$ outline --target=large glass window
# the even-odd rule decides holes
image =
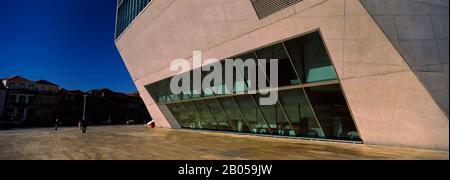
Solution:
[[[316,82],[332,80],[336,80],[337,78],[336,74],[326,50],[323,42],[319,33],[315,32],[302,37],[298,38],[285,42],[286,47],[289,53],[296,70],[301,79],[303,83],[312,83]]]
[[[182,103],[178,104],[170,104],[166,106],[171,110],[171,111],[174,116],[177,120],[179,124],[182,128],[190,128],[194,129],[196,128],[194,124],[194,127],[193,124],[189,123],[190,116],[185,113],[188,113],[185,109],[181,108],[182,104]]]
[[[261,112],[264,118],[268,123],[270,127],[270,129],[273,135],[290,136],[296,136],[295,132],[294,132],[290,123],[287,118],[285,113],[283,109],[279,103],[274,104],[276,105],[259,105],[259,109]],[[255,98],[256,102],[259,102],[259,98],[263,97],[263,95],[257,94],[259,95],[255,95]]]
[[[117,3],[117,10],[116,31],[116,38],[118,38],[132,22],[138,15],[146,6],[147,4],[151,2],[151,0],[118,0]]]
[[[297,76],[286,51],[282,43],[281,43],[256,51],[259,59],[265,59],[266,61],[266,67],[265,72],[270,81],[271,74],[270,69],[270,65],[269,63],[271,59],[275,59],[278,60],[278,86],[280,87],[292,85],[296,85],[300,84],[299,78]],[[272,82],[272,86],[276,86],[273,84]]]
[[[355,125],[353,121],[345,99],[339,85],[335,84],[336,85],[330,85],[314,87],[309,87],[305,89],[313,107],[316,113],[321,126],[324,132],[326,137],[330,139],[349,140],[359,140],[359,136]]]
[[[176,103],[179,104],[183,112],[184,113],[185,113],[186,118],[185,120],[188,125],[192,129],[205,129],[205,124],[206,124],[203,119],[197,111],[193,106],[192,103]]]
[[[182,128],[230,131],[245,133],[263,134],[339,140],[361,141],[339,83],[335,81],[337,77],[333,66],[321,38],[320,33],[316,32],[310,34],[250,52],[246,54],[235,56],[230,63],[235,67],[232,72],[234,88],[225,86],[225,75],[231,75],[226,70],[225,61],[216,62],[222,66],[222,84],[211,83],[212,88],[207,89],[200,86],[194,87],[193,80],[194,71],[187,72],[190,76],[190,91],[179,95],[174,95],[170,90],[170,78],[146,86],[148,91],[158,104],[167,104]],[[279,67],[279,89],[272,90],[271,94],[277,93],[275,104],[271,105],[259,105],[260,98],[268,98],[263,95],[249,91],[253,86],[257,90],[264,87],[258,87],[258,81],[262,79],[269,85],[268,77],[273,75],[268,64],[262,73],[250,72],[248,68],[236,68],[236,65],[249,65],[255,67],[262,67],[262,61],[260,60],[255,63],[248,63],[250,59],[277,59]],[[202,81],[208,78],[211,72],[201,72]],[[213,93],[213,88],[221,89],[222,93]],[[238,63],[238,59],[244,60]]]
[[[247,92],[252,89],[257,89],[258,87],[258,74],[257,70],[258,64],[258,59],[253,51],[249,53],[245,54],[234,58],[236,67],[241,67],[239,66],[244,65],[246,66],[237,70],[235,68],[234,72],[237,73],[238,77],[235,77],[235,92]],[[242,65],[240,61],[240,60],[242,60]],[[264,75],[262,78],[266,78]]]
[[[250,130],[246,121],[243,117],[243,115],[240,111],[237,105],[232,97],[228,97],[226,98],[222,98],[218,99],[219,103],[220,103],[221,107],[226,114],[229,120],[232,127],[233,127],[234,131],[244,133],[250,133]]]
[[[315,117],[313,110],[308,101],[304,93],[303,89],[293,89],[291,90],[279,91],[279,100],[292,124],[293,128],[297,134],[297,136],[303,137],[318,138],[326,138],[322,131],[316,118]]]
[[[205,104],[209,107],[207,107],[210,111],[214,118],[217,122],[220,130],[228,131],[232,131],[235,129],[237,129],[237,127],[232,127],[223,109],[220,105],[217,100],[213,99],[209,99],[211,100],[205,100]]]
[[[241,96],[238,96],[234,97],[235,100],[238,106],[240,111],[241,111],[249,126],[249,127],[253,133],[262,134],[271,134],[268,128],[267,124],[261,115],[255,103],[255,102],[250,95],[245,95]]]
[[[167,102],[167,97],[164,93],[165,89],[165,80],[162,80],[162,81],[151,84],[147,86],[146,85],[147,90],[152,96],[154,98],[155,102],[159,103],[163,103]]]
[[[192,102],[192,104],[194,111],[191,112],[198,113],[200,118],[202,121],[202,126],[201,124],[202,129],[215,130],[220,130],[217,122],[214,118],[214,117],[211,113],[206,105],[201,101],[194,101],[196,102]]]

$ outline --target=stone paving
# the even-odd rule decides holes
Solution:
[[[359,144],[352,144],[310,141],[230,134],[167,129],[149,129],[142,126],[99,126],[88,128],[88,133],[84,135],[79,133],[76,128],[63,128],[56,133],[49,128],[0,131],[0,160],[45,160],[49,159],[54,160],[158,160],[305,160],[328,159],[337,160],[368,159],[372,160],[383,159],[436,159],[449,160],[449,151],[435,151],[412,149],[371,146]]]

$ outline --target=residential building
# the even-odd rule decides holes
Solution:
[[[152,120],[150,115],[146,107],[144,102],[140,96],[139,92],[135,92],[127,95],[127,105],[126,109],[127,118],[125,119],[133,121],[135,123],[144,123],[148,122]]]
[[[64,125],[77,125],[79,121],[83,118],[84,98],[85,93],[79,90],[72,91],[70,90],[62,89],[58,91],[59,97],[59,101],[58,105],[57,116],[60,122]]]
[[[6,110],[6,117],[8,121],[12,121],[16,123],[21,124],[32,118],[32,115],[34,111],[34,107],[36,96],[36,82],[32,81],[19,76],[14,76],[8,78],[2,79],[2,84],[6,87],[7,91]]]
[[[2,121],[4,117],[5,104],[6,100],[6,87],[2,84],[4,83],[0,83],[0,121]]]
[[[40,81],[35,81],[37,89],[36,90],[36,99],[33,117],[29,123],[35,126],[45,126],[54,125],[57,118],[58,118],[57,114],[57,110],[59,101],[59,96],[58,92],[59,90],[59,86],[46,80],[38,80]]]
[[[145,107],[141,106],[137,95],[132,96],[122,93],[118,93],[113,91],[109,89],[96,89],[88,92],[86,98],[86,119],[91,122],[97,124],[123,124],[130,120],[135,122],[135,123],[147,121],[150,119],[148,112],[144,112]]]

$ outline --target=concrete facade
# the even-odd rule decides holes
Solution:
[[[154,0],[134,21],[122,35],[117,39],[116,44],[134,81],[152,116],[160,127],[168,128],[172,127],[165,116],[143,86],[176,75],[168,69],[173,59],[181,58],[192,59],[192,50],[202,50],[202,59],[214,58],[223,59],[260,47],[289,38],[317,30],[321,32],[326,46],[340,80],[350,108],[362,139],[367,144],[448,150],[449,138],[449,130],[448,118],[430,93],[424,86],[406,61],[359,0],[305,0],[261,20],[257,16],[249,0]],[[448,65],[446,79],[448,83]]]
[[[448,117],[449,109],[449,50],[449,0],[422,1],[412,0],[362,0],[363,4],[371,15],[411,68],[415,74],[442,108]]]

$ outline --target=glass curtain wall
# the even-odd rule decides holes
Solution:
[[[235,87],[231,89],[222,84],[214,84],[213,86],[227,92],[235,92],[231,94],[216,94],[209,89],[204,90],[192,88],[190,92],[179,95],[171,94],[170,87],[170,78],[145,86],[157,104],[166,104],[178,121],[182,128],[201,129],[284,136],[325,139],[357,141],[361,141],[340,85],[337,76],[319,32],[309,34],[273,45],[231,58],[235,64],[239,60],[245,61],[249,59],[277,59],[279,66],[279,78],[278,101],[273,105],[265,106],[259,104],[259,99],[265,96],[261,94],[248,93],[249,87],[257,86],[259,78],[264,78],[270,86],[271,73],[268,65],[264,70],[263,74],[257,74],[255,83],[249,76],[248,69],[233,69]],[[259,61],[253,65],[261,67],[263,62]],[[209,72],[203,72],[204,78]],[[224,65],[224,61],[219,62]]]
[[[118,0],[117,3],[117,7],[116,28],[116,38],[118,38],[132,22],[139,14],[151,1],[152,0]]]

